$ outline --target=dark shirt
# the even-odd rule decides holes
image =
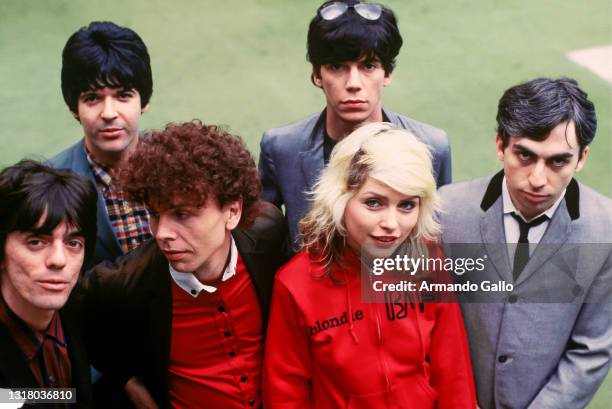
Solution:
[[[5,325],[16,344],[23,354],[23,358],[35,377],[40,387],[51,388],[71,388],[71,365],[68,353],[68,348],[58,312],[54,313],[49,326],[45,331],[38,331],[33,329],[13,312],[6,304],[0,295],[0,322]]]
[[[336,140],[333,140],[325,131],[324,136],[324,142],[323,147],[324,157],[324,161],[325,165],[327,165],[329,161],[331,153],[333,149],[337,142]]]
[[[323,144],[324,164],[327,165],[329,161],[332,151],[338,141],[331,138],[325,129],[324,131],[324,142]],[[382,114],[384,122],[391,122],[387,116],[383,110]],[[325,122],[322,122],[323,126]],[[325,115],[325,112],[322,114]]]

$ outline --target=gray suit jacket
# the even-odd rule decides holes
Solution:
[[[105,260],[111,261],[124,254],[122,249],[117,240],[110,221],[102,193],[98,191],[97,218],[97,231],[96,244],[94,254],[89,260],[85,268],[89,268]],[[88,163],[84,147],[83,140],[79,140],[78,142],[52,158],[48,161],[51,166],[62,169],[68,169],[87,177],[97,186],[94,176]]]
[[[512,292],[499,293],[495,302],[469,302],[463,297],[462,310],[469,339],[479,404],[482,409],[508,408],[517,409],[577,409],[586,406],[607,374],[612,353],[612,310],[611,306],[612,260],[612,201],[587,187],[572,180],[560,205],[554,214],[545,233],[516,282]],[[478,243],[470,249],[473,254],[486,254],[487,260],[482,276],[494,282],[500,281],[513,282],[510,260],[505,242],[501,193],[503,176],[502,171],[494,176],[445,186],[440,191],[443,202],[442,224],[443,236],[450,258],[465,256],[465,246],[453,246],[452,243]]]
[[[321,173],[324,166],[323,148],[325,128],[325,111],[321,114],[315,114],[292,124],[277,128],[273,128],[264,132],[260,145],[259,171],[262,179],[263,189],[262,199],[278,206],[284,205],[291,243],[295,246],[298,233],[297,224],[309,208],[307,192],[311,190]],[[441,130],[382,108],[385,117],[397,127],[408,130],[430,147],[433,159],[433,167],[438,187],[451,182],[451,164],[450,147],[447,134]]]

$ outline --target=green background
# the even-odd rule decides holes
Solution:
[[[320,91],[309,83],[310,68],[305,59],[305,40],[308,23],[320,2],[300,0],[161,1],[157,0],[119,1],[0,0],[0,167],[11,164],[23,157],[50,157],[81,137],[81,126],[71,117],[61,97],[60,82],[61,51],[70,33],[94,20],[108,20],[131,27],[142,36],[150,51],[154,76],[154,91],[150,108],[143,117],[142,128],[158,128],[171,121],[185,121],[198,118],[207,123],[224,124],[243,137],[256,157],[261,133],[269,127],[283,125],[322,109],[324,101]],[[612,8],[609,0],[391,0],[384,2],[396,12],[404,41],[392,83],[385,91],[385,105],[395,111],[445,129],[450,135],[453,152],[453,179],[457,181],[491,173],[501,168],[493,152],[496,104],[505,88],[537,76],[567,76],[575,78],[596,105],[599,120],[598,131],[586,164],[578,178],[606,195],[612,196],[612,85],[565,58],[568,51],[612,43]],[[612,406],[612,384],[609,379],[589,408],[608,409]]]

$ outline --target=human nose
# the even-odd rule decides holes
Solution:
[[[382,217],[380,223],[381,228],[387,231],[395,231],[399,226],[397,214],[395,209],[390,208],[382,214]]]
[[[535,189],[539,189],[545,186],[547,182],[546,172],[546,168],[544,162],[540,161],[535,164],[529,176],[528,180],[531,186]]]
[[[56,241],[58,242],[53,242],[50,248],[50,252],[46,260],[46,265],[48,269],[61,270],[66,264],[66,250],[62,241]]]
[[[103,119],[108,121],[113,119],[117,117],[117,114],[115,106],[115,102],[111,96],[107,96],[104,100],[104,104],[102,114],[101,114]]]
[[[175,239],[176,235],[172,227],[172,224],[168,217],[164,215],[160,215],[156,220],[152,218],[151,223],[151,228],[155,237],[159,241],[166,241]]]
[[[360,90],[362,86],[362,82],[361,73],[358,66],[351,66],[348,72],[348,76],[346,84],[346,89],[353,91]]]

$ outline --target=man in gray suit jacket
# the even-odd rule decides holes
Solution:
[[[473,281],[505,282],[511,286],[506,290],[488,294],[461,294],[464,319],[469,338],[479,404],[482,409],[506,408],[519,409],[578,409],[587,405],[608,372],[612,350],[612,309],[610,304],[612,275],[612,201],[573,179],[574,174],[583,167],[596,129],[595,108],[574,80],[563,78],[556,80],[540,78],[509,88],[500,99],[497,117],[497,155],[503,163],[503,170],[496,175],[446,186],[440,190],[443,201],[442,225],[443,235],[450,257],[484,255],[485,269],[479,273],[467,273],[461,278]]]
[[[382,91],[391,81],[396,58],[402,45],[402,40],[393,11],[378,4],[363,3],[358,1],[336,2],[328,1],[319,8],[309,27],[307,46],[309,60],[312,64],[311,79],[314,85],[322,89],[328,103],[322,113],[313,115],[292,124],[266,131],[262,136],[259,169],[263,185],[263,199],[285,208],[291,242],[297,246],[298,222],[308,209],[307,192],[311,190],[327,161],[335,143],[364,122],[386,121],[410,131],[430,147],[438,186],[451,182],[451,162],[448,138],[444,131],[385,109],[382,105]]]

